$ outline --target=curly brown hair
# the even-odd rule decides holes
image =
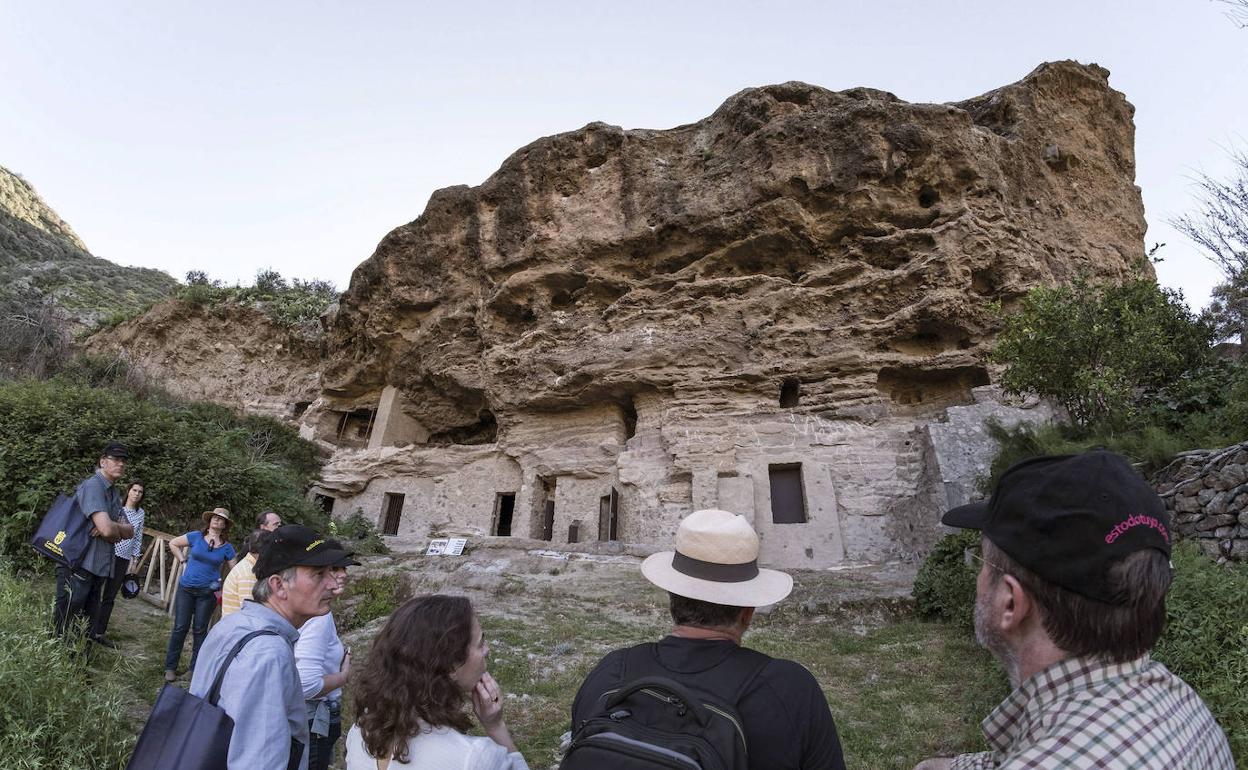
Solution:
[[[462,596],[428,595],[411,599],[392,614],[374,642],[363,671],[353,686],[358,725],[368,752],[375,758],[392,758],[397,762],[408,762],[408,741],[420,731],[419,719],[434,727],[447,726],[463,733],[470,729],[471,721],[465,711],[466,696],[452,678],[453,671],[466,661],[471,638],[474,613],[470,600]]]

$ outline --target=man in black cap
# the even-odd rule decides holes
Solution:
[[[56,595],[54,607],[54,624],[57,634],[64,637],[71,631],[74,619],[90,620],[97,611],[102,591],[112,575],[114,567],[114,543],[134,536],[133,527],[122,517],[120,496],[114,486],[124,473],[128,454],[127,449],[122,443],[110,442],[103,449],[95,473],[80,483],[75,491],[76,503],[92,524],[91,539],[80,567],[72,570],[60,564],[56,570]]]
[[[354,563],[350,553],[305,526],[287,525],[277,528],[263,544],[254,568],[256,578],[251,601],[244,601],[242,609],[223,618],[205,638],[190,687],[190,693],[204,698],[232,647],[246,635],[255,631],[270,632],[248,641],[225,672],[218,705],[234,719],[234,728],[229,748],[228,765],[231,770],[283,770],[306,767],[309,730],[307,713],[293,648],[302,625],[311,618],[326,614],[339,585],[334,568]]]
[[[974,617],[977,640],[1003,662],[1014,690],[981,724],[991,751],[921,762],[915,770],[1014,768],[1085,768],[1234,770],[1226,737],[1192,688],[1148,656],[1165,622],[1165,595],[1172,581],[1170,520],[1159,497],[1121,456],[1097,449],[1080,455],[1035,458],[1016,464],[1003,474],[990,500],[953,508],[942,518],[946,525],[982,530],[981,552],[970,554],[980,564]]]

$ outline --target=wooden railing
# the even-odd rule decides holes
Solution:
[[[178,582],[185,566],[174,557],[168,543],[177,536],[151,529],[144,528],[144,534],[152,537],[151,541],[144,551],[139,562],[138,571],[142,572],[146,564],[147,572],[139,596],[171,615]],[[152,591],[153,580],[157,587]]]

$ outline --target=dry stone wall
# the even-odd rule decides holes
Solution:
[[[1248,441],[1219,450],[1203,450],[1184,453],[1155,477],[1154,483],[1173,518],[1174,527],[1180,535],[1194,540],[1207,555],[1220,560],[1248,561]]]

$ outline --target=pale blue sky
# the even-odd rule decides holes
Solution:
[[[351,271],[389,230],[418,216],[435,188],[482,182],[511,152],[537,138],[599,120],[629,128],[664,128],[699,120],[742,88],[797,79],[836,90],[862,85],[888,90],[909,101],[955,102],[1017,80],[1045,60],[1071,58],[1107,67],[1111,83],[1136,106],[1138,174],[1150,226],[1147,242],[1166,241],[1158,278],[1202,305],[1217,271],[1162,220],[1192,208],[1191,173],[1229,174],[1224,147],[1248,138],[1248,30],[1237,29],[1214,0],[878,2],[392,2],[45,2],[0,0],[0,164],[26,176],[97,254],[120,263],[162,268],[180,279],[189,268],[248,283],[261,266],[294,276],[329,278],[345,289]]]

